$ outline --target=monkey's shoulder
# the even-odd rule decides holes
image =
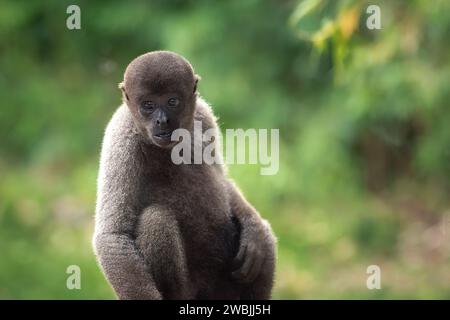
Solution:
[[[132,115],[128,108],[125,104],[121,104],[116,110],[109,121],[105,131],[105,136],[112,135],[134,134],[137,133],[133,121]]]
[[[197,97],[196,107],[194,115],[194,120],[202,122],[203,131],[204,130],[211,128],[217,128],[217,117],[215,116],[211,107],[203,98],[199,97]]]

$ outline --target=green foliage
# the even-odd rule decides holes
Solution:
[[[189,59],[203,79],[199,85],[200,92],[214,107],[222,128],[280,128],[280,170],[276,176],[261,176],[256,165],[233,165],[229,170],[249,199],[272,224],[279,240],[278,269],[274,298],[448,298],[449,235],[450,121],[449,5],[447,1],[358,1],[354,0],[256,1],[144,1],[122,2],[80,1],[82,30],[66,29],[66,9],[73,1],[52,0],[41,4],[25,1],[2,1],[0,13],[0,93],[2,100],[0,111],[0,253],[0,298],[113,298],[112,293],[96,264],[91,247],[98,156],[104,127],[121,99],[117,86],[129,61],[143,52],[160,49],[174,50]],[[365,285],[367,265],[378,264],[382,271],[382,290],[368,290]],[[82,290],[66,289],[66,268],[73,264],[81,266]],[[381,7],[382,30],[368,30],[366,7],[375,3]]]

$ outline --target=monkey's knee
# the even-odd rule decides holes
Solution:
[[[167,211],[162,208],[152,206],[144,210],[139,218],[138,225],[136,229],[136,245],[143,256],[153,275],[156,283],[164,298],[168,299],[187,298],[188,292],[188,275],[184,249],[181,236],[176,219]]]

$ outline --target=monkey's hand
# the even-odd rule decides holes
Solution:
[[[241,221],[241,229],[240,244],[238,252],[233,262],[233,269],[232,276],[237,282],[244,283],[250,283],[254,281],[262,271],[264,263],[268,258],[272,258],[275,250],[275,243],[276,241],[269,224],[267,221],[254,216],[250,219],[244,219]]]

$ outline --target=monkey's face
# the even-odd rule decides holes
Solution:
[[[148,92],[137,99],[131,106],[136,119],[141,125],[141,127],[151,142],[161,147],[172,147],[176,142],[171,140],[173,131],[180,128],[189,128],[193,113],[193,97],[187,97],[179,92],[174,91],[160,94],[155,94]]]
[[[188,129],[192,128],[197,93],[196,86],[198,79],[189,63],[182,57],[170,52],[159,51],[148,53],[133,60],[128,67],[125,73],[125,81],[120,86],[123,92],[125,100],[142,132],[150,142],[160,147],[171,148],[177,141],[170,141],[173,131],[180,128]]]

